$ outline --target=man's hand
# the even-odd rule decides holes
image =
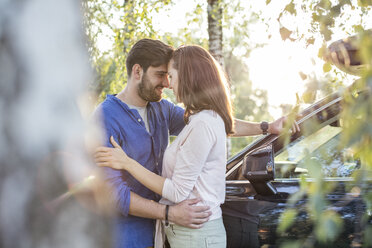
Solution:
[[[280,118],[269,124],[268,132],[272,134],[280,134],[285,126],[285,122],[288,120],[288,116],[284,116]],[[293,121],[291,128],[292,133],[295,133],[300,131],[300,128],[296,121]]]
[[[209,206],[196,206],[194,205],[201,201],[200,199],[188,199],[190,200],[185,200],[181,202],[176,205],[170,206],[169,211],[169,221],[173,222],[179,225],[195,229],[201,228],[205,222],[209,221],[209,217],[212,213],[209,211]]]

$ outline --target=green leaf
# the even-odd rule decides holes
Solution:
[[[287,4],[284,10],[288,12],[293,15],[297,14],[296,13],[295,5],[292,0],[289,4]]]
[[[341,9],[342,5],[340,4],[337,5],[331,8],[331,12],[330,10],[331,13],[330,13],[333,18],[334,18],[340,15],[341,11]]]
[[[370,226],[369,226],[364,230],[363,241],[364,247],[371,247],[372,245],[372,227]]]
[[[325,211],[322,215],[322,216],[316,227],[315,232],[318,240],[324,243],[334,241],[339,235],[342,229],[343,223],[343,222],[339,214],[334,211],[328,210],[330,211]]]
[[[288,206],[293,207],[296,203],[302,199],[303,199],[306,194],[305,190],[303,189],[305,188],[301,188],[301,190],[292,194],[288,200]]]
[[[298,241],[287,241],[280,245],[280,248],[298,248],[303,247],[303,242],[300,240],[296,240]]]
[[[283,233],[284,232],[293,224],[298,213],[297,210],[293,209],[287,209],[286,211],[281,214],[279,221],[279,225],[277,230],[279,233]]]
[[[358,0],[358,6],[365,7],[372,6],[372,0]]]
[[[325,43],[324,43],[320,49],[319,49],[318,53],[318,57],[322,59],[324,59],[322,58],[326,55],[327,49],[327,47]]]
[[[314,102],[316,97],[316,91],[314,90],[307,90],[309,91],[305,91],[302,95],[302,98],[304,103],[309,104]]]
[[[327,62],[327,64],[326,62],[323,66],[323,70],[325,73],[330,71],[332,68],[331,64]]]
[[[332,4],[330,0],[321,0],[317,5],[317,7],[320,7],[324,9],[328,9],[330,8]]]

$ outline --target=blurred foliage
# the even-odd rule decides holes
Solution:
[[[279,32],[283,40],[296,41],[294,42],[303,41],[308,45],[321,44],[321,48],[318,55],[320,58],[324,58],[324,53],[327,49],[327,42],[343,33],[345,38],[353,34],[363,31],[363,27],[369,26],[369,21],[366,14],[371,10],[371,1],[362,1],[340,0],[336,1],[324,0],[310,0],[304,1],[290,0],[283,8],[277,19],[280,25]],[[302,74],[301,76],[309,85],[302,96],[305,103],[312,103],[330,93],[345,85],[344,81],[350,81],[350,77],[343,72],[334,67],[332,67],[330,63],[325,61],[323,66],[323,70],[327,81],[318,83],[318,87],[314,88],[314,79],[319,82],[319,79],[313,78],[307,79],[310,75]]]
[[[289,209],[283,213],[280,218],[278,229],[278,232],[281,233],[285,231],[293,224],[298,213],[296,209]]]
[[[332,39],[336,30],[343,33],[345,38],[356,33],[360,38],[357,45],[360,49],[359,54],[364,65],[361,71],[360,79],[354,85],[353,89],[344,91],[345,102],[344,102],[341,120],[343,131],[339,147],[351,147],[361,162],[361,169],[359,173],[355,173],[353,184],[359,185],[362,190],[367,208],[364,221],[365,229],[363,233],[364,244],[352,244],[358,246],[370,247],[371,243],[371,227],[366,224],[371,213],[372,199],[369,193],[364,190],[370,181],[372,162],[372,98],[352,97],[358,95],[358,91],[365,90],[369,91],[369,97],[372,87],[372,36],[370,31],[364,29],[368,28],[367,14],[371,9],[372,1],[361,1],[341,0],[337,1],[323,0],[316,0],[300,1],[290,0],[278,17],[281,27],[279,31],[283,40],[288,39],[292,41],[306,40],[309,45],[317,41],[322,43],[318,57],[323,58],[327,49],[327,42]],[[315,247],[316,242],[323,244],[331,244],[337,240],[343,229],[343,221],[337,212],[326,208],[328,204],[325,197],[333,188],[325,187],[324,176],[321,172],[319,162],[308,156],[305,162],[309,171],[309,176],[314,178],[315,182],[311,184],[307,183],[303,180],[301,184],[301,192],[292,196],[290,200],[292,204],[290,208],[285,211],[282,216],[283,223],[279,226],[278,232],[284,233],[289,226],[295,223],[296,215],[292,208],[295,202],[299,201],[305,194],[308,198],[307,210],[314,225],[313,234],[305,240],[299,240],[295,242],[288,242],[282,243],[281,247]],[[320,81],[316,79],[309,81],[307,89],[303,95],[301,101],[308,103],[315,101],[316,91],[330,92],[340,88],[347,76],[329,63],[325,61],[323,68],[327,81]],[[302,21],[302,27],[293,24],[295,20],[305,16],[311,17],[305,25]],[[307,80],[307,75],[303,77]]]
[[[85,25],[89,43],[88,48],[91,54],[91,60],[93,67],[96,71],[96,80],[92,83],[91,88],[98,96],[101,102],[107,94],[117,93],[124,88],[127,77],[125,65],[126,55],[137,40],[144,38],[148,38],[159,39],[153,27],[151,12],[158,12],[165,6],[169,5],[171,0],[153,0],[147,1],[123,0],[119,1],[113,0],[84,0],[83,5],[85,20]],[[105,51],[100,51],[98,43],[101,39],[106,39],[111,46]]]

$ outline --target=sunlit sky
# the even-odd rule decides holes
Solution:
[[[259,21],[250,25],[250,35],[249,40],[256,44],[265,44],[263,47],[254,49],[249,56],[243,58],[249,69],[249,77],[251,80],[254,88],[267,90],[268,94],[270,108],[269,109],[271,115],[277,119],[281,114],[280,104],[290,104],[294,105],[296,102],[296,93],[301,95],[307,80],[302,80],[299,73],[301,72],[318,79],[324,76],[322,69],[324,62],[316,56],[321,45],[321,39],[315,41],[314,45],[306,46],[304,41],[300,42],[282,41],[279,31],[280,27],[276,19],[279,14],[284,8],[288,1],[273,1],[267,6],[263,0],[253,0],[249,1],[240,1],[243,8],[247,8],[247,13],[250,11],[261,11],[261,18],[266,20],[265,22]],[[201,3],[206,10],[206,1],[191,0],[185,1],[179,0],[159,12],[153,14],[153,21],[154,29],[158,31],[160,36],[165,33],[170,33],[176,36],[179,29],[187,27],[187,20],[191,19],[186,14],[193,12],[197,3]],[[287,18],[282,20],[283,24],[289,28],[302,28],[305,30],[309,28],[309,16],[299,14],[295,19]],[[196,32],[201,32],[193,35],[197,37],[208,38],[207,30],[206,11],[204,11],[203,16],[198,18],[206,20],[201,23]],[[348,35],[345,31],[338,30],[334,30],[333,40],[344,38]],[[224,35],[228,35],[229,30],[224,30]],[[360,20],[356,17],[354,21],[356,23]],[[237,15],[233,18],[243,18]],[[348,12],[348,8],[343,11]]]
[[[266,28],[263,23],[259,23],[252,25],[253,32],[256,43],[266,42],[267,46],[253,50],[249,57],[244,59],[248,66],[249,70],[249,76],[252,82],[254,88],[264,89],[268,91],[269,110],[271,115],[278,118],[281,114],[280,104],[296,104],[296,93],[302,93],[305,83],[299,75],[299,71],[306,73],[316,72],[318,75],[322,70],[323,63],[319,63],[318,66],[312,64],[311,59],[317,59],[317,48],[313,46],[305,48],[303,44],[282,41],[279,32],[279,25],[274,20],[270,29],[272,34],[269,40]],[[165,12],[154,17],[154,23],[155,27],[164,32],[177,33],[178,28],[187,26],[186,22],[185,13],[192,11],[195,6],[191,1],[180,1]],[[272,1],[281,3],[267,6],[264,1],[252,1],[256,3],[251,6],[247,4],[246,9],[254,7],[258,10],[264,10],[263,14],[269,16],[278,16],[278,12],[285,6],[286,2],[280,1]],[[207,31],[207,22],[203,22],[204,26],[199,29]],[[244,3],[250,1],[240,1]]]

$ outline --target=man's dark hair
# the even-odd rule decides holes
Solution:
[[[131,75],[133,64],[139,64],[143,69],[145,73],[149,66],[157,67],[163,64],[168,64],[172,56],[174,51],[172,47],[158,40],[146,39],[141,39],[134,45],[130,51],[126,60],[126,65],[128,77],[132,76]]]

